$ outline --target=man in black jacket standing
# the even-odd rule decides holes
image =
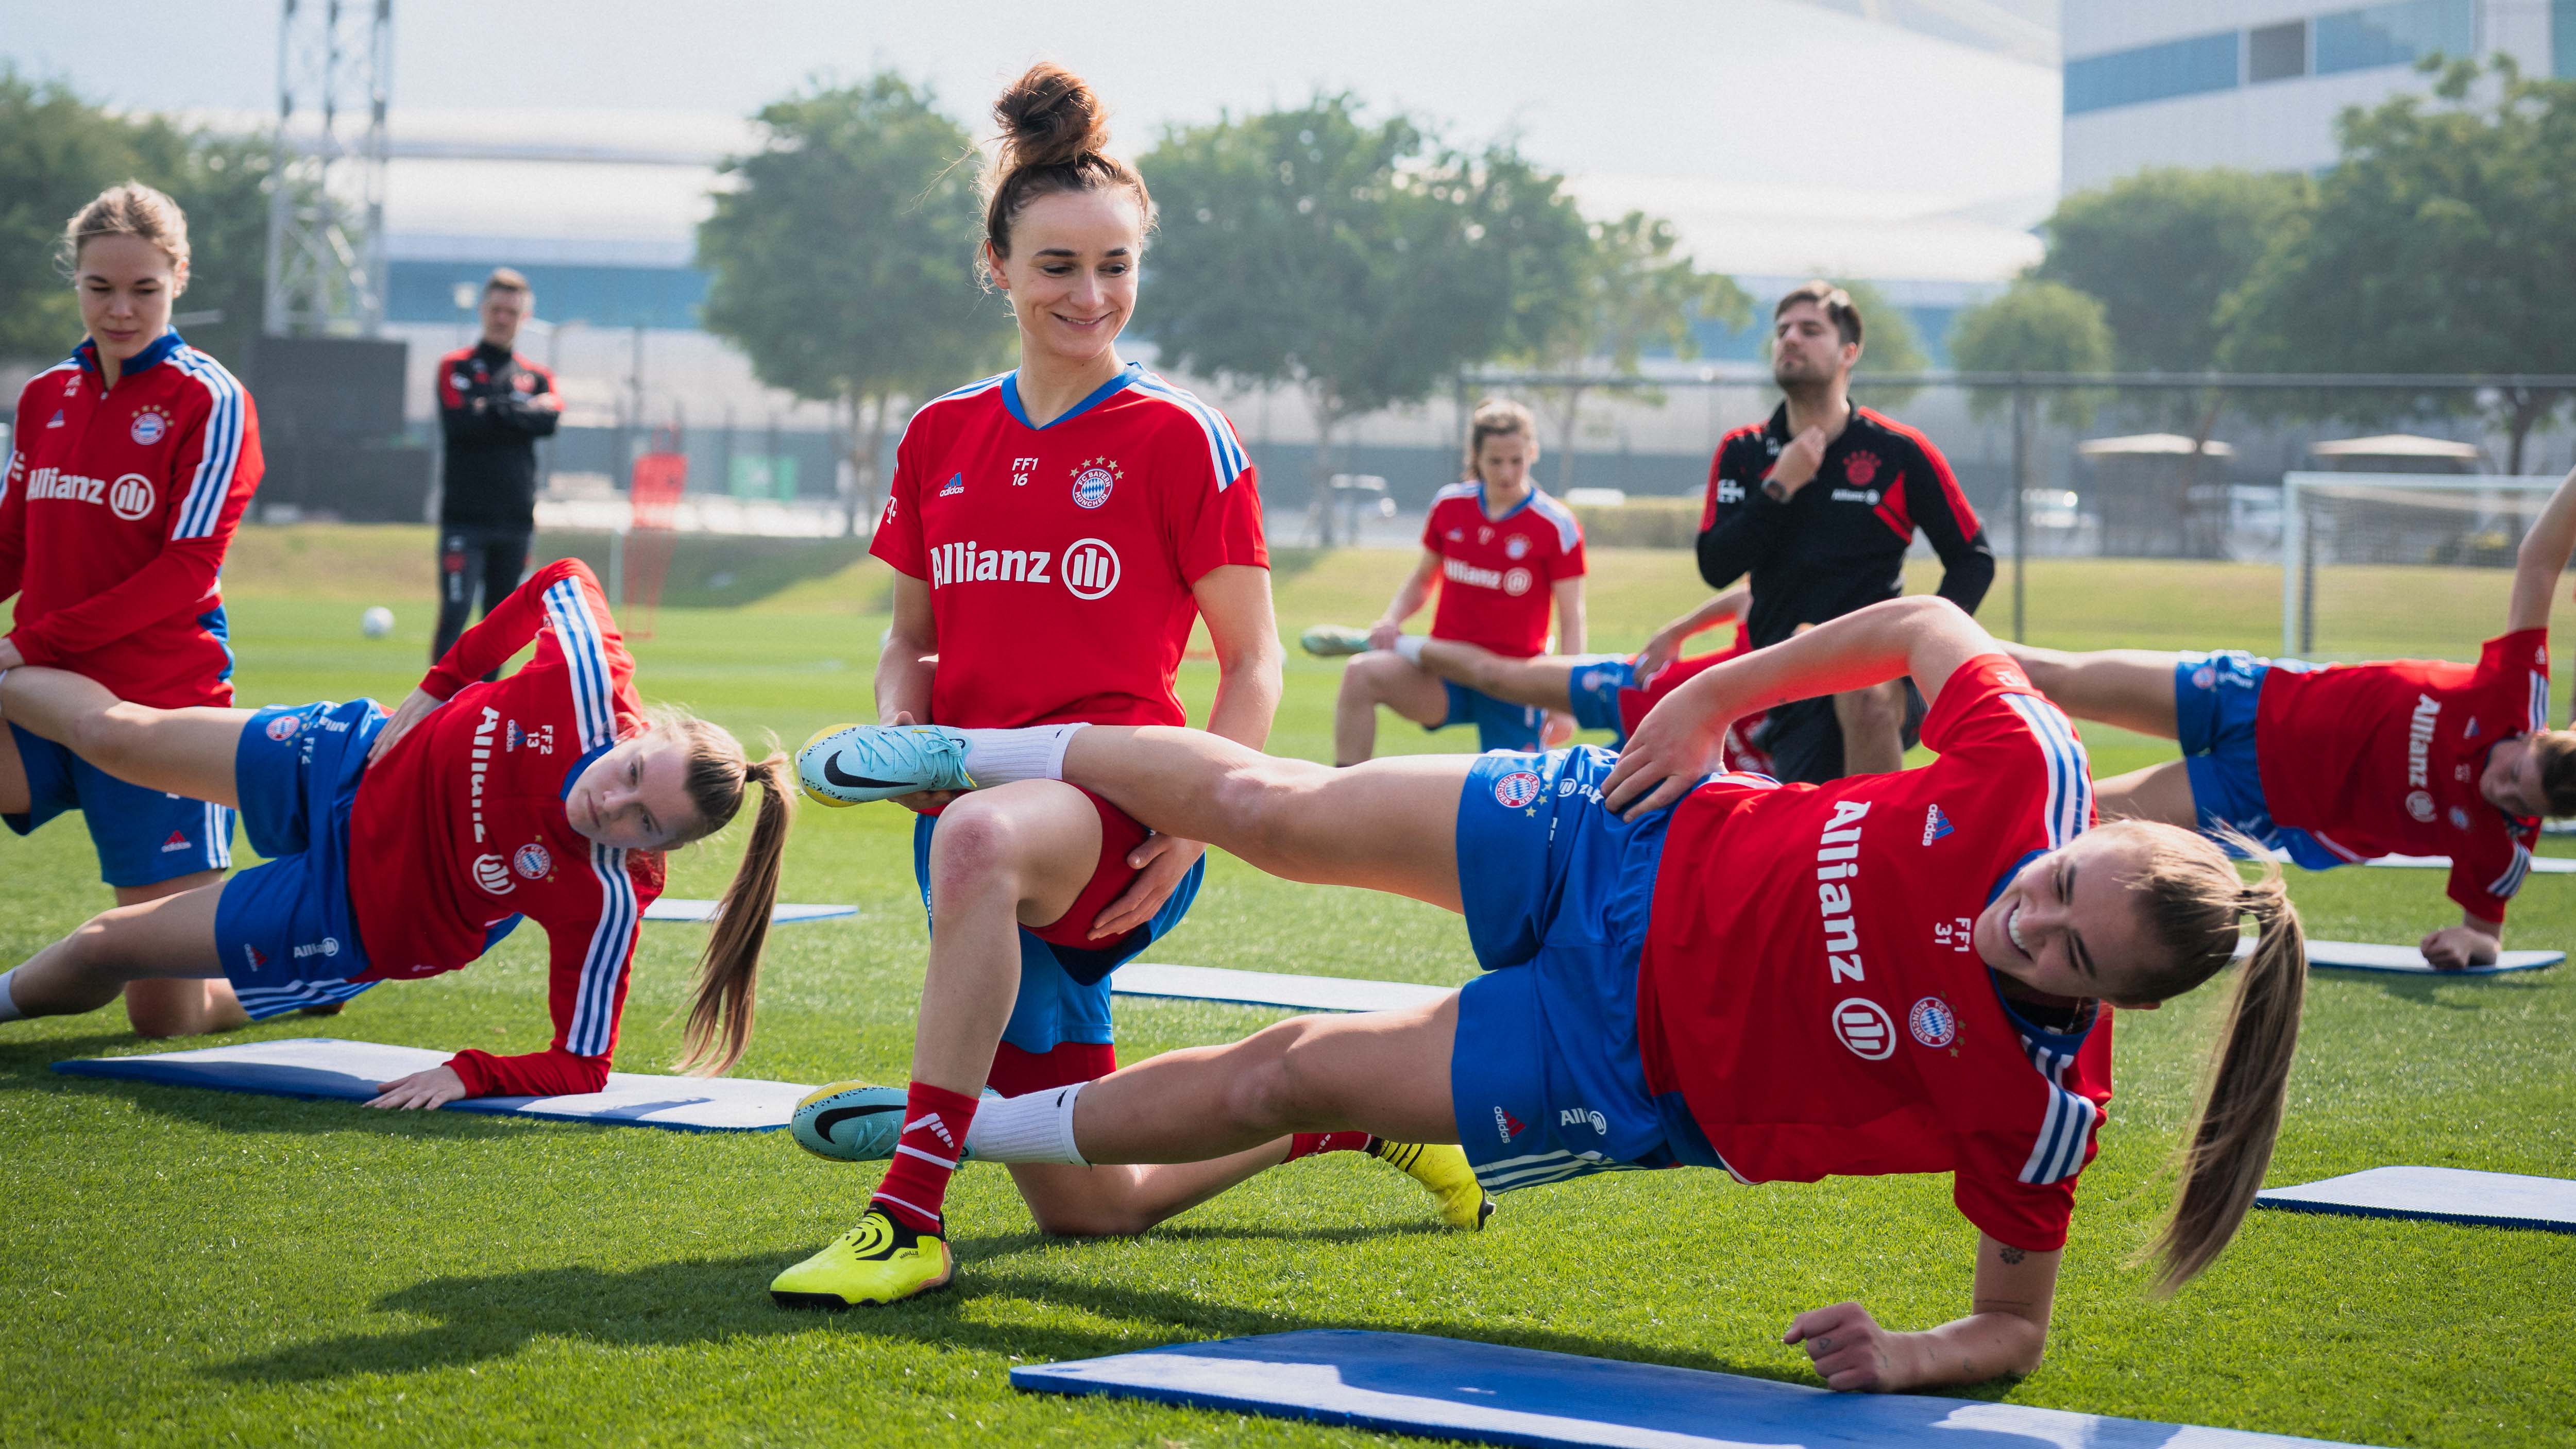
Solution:
[[[440,535],[440,609],[431,660],[441,658],[463,631],[479,594],[483,613],[514,589],[524,573],[532,539],[537,470],[534,440],[555,433],[561,401],[550,371],[512,350],[519,330],[532,308],[533,293],[523,274],[505,267],[495,269],[485,283],[480,308],[481,340],[440,359],[437,376],[444,448]]]
[[[1847,292],[1822,280],[1792,290],[1775,307],[1773,368],[1785,401],[1766,423],[1740,428],[1723,439],[1714,460],[1697,548],[1702,578],[1721,591],[1749,573],[1752,592],[1747,628],[1752,645],[1767,646],[1808,627],[1901,594],[1904,557],[1918,528],[1927,536],[1946,570],[1937,592],[1973,614],[1993,579],[1995,563],[1980,523],[1945,460],[1926,436],[1849,400],[1849,379],[1862,351],[1863,323]],[[1900,682],[1772,709],[1760,739],[1784,781],[1819,783],[1853,774],[1897,771],[1922,707],[1908,684]]]

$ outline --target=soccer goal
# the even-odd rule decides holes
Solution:
[[[2478,642],[2501,632],[2518,546],[2529,525],[2560,481],[2558,477],[2288,471],[2281,488],[2282,654],[2301,658],[2474,657]]]

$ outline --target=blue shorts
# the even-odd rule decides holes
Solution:
[[[2266,847],[2285,851],[2298,866],[2317,871],[2350,863],[2304,830],[2276,825],[2269,812],[2259,773],[2256,735],[2259,698],[2264,679],[2272,668],[2305,671],[2313,666],[2299,660],[2266,660],[2239,649],[2205,653],[2182,652],[2174,669],[2177,741],[2183,753],[2201,829],[2227,825]]]
[[[1441,722],[1425,727],[1432,732],[1456,725],[1472,723],[1478,730],[1480,752],[1494,750],[1531,751],[1541,748],[1544,714],[1540,708],[1506,702],[1450,681],[1443,681],[1447,699],[1447,710]]]
[[[1634,667],[1629,655],[1589,655],[1572,658],[1573,670],[1568,683],[1572,715],[1580,729],[1608,730],[1618,737],[1613,746],[1624,743],[1619,697],[1621,691],[1634,687]]]
[[[1631,824],[1601,805],[1600,789],[1616,757],[1595,745],[1537,754],[1494,754],[1475,760],[1462,793],[1456,835],[1464,913],[1482,974],[1461,991],[1452,1057],[1453,1106],[1462,1143],[1480,1182],[1493,1193],[1624,1167],[1723,1166],[1677,1093],[1655,1095],[1644,1080],[1637,1035],[1636,983],[1655,878],[1670,816],[1668,808]]]
[[[1128,934],[1107,951],[1078,950],[1049,943],[1023,926],[1016,932],[1021,956],[1018,995],[1001,1040],[1024,1052],[1040,1056],[1065,1043],[1113,1044],[1110,972],[1177,927],[1193,903],[1204,876],[1203,856],[1180,881],[1169,898],[1141,930]],[[930,903],[929,869],[931,845],[939,817],[916,817],[913,858],[926,913]]]
[[[10,730],[27,780],[31,805],[27,813],[0,816],[10,829],[23,837],[64,811],[79,810],[92,838],[103,881],[113,887],[144,887],[194,873],[230,868],[234,813],[230,808],[134,785],[99,770],[63,746],[11,725]]]
[[[259,709],[243,729],[236,757],[236,777],[245,833],[252,848],[269,859],[227,881],[217,905],[216,938],[228,978],[250,1019],[260,1020],[303,1007],[346,1001],[375,983],[352,981],[369,965],[354,923],[346,875],[351,811],[370,745],[387,717],[372,700]]]

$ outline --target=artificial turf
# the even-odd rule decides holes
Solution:
[[[1081,1243],[1041,1237],[997,1170],[968,1170],[950,1199],[961,1273],[952,1291],[895,1308],[830,1316],[773,1309],[766,1280],[852,1220],[873,1174],[805,1157],[778,1134],[683,1134],[361,1109],[56,1076],[65,1056],[146,1050],[115,1011],[0,1028],[0,1443],[1069,1443],[1352,1443],[1377,1436],[1195,1411],[1013,1394],[1008,1367],[1211,1336],[1329,1325],[1435,1333],[1807,1381],[1804,1353],[1776,1341],[1792,1314],[1851,1296],[1897,1327],[1926,1327],[1965,1310],[1974,1237],[1936,1177],[1739,1188],[1715,1173],[1624,1174],[1511,1195],[1483,1235],[1438,1232],[1413,1184],[1353,1154],[1293,1164],[1135,1239]],[[2082,1187],[2045,1366],[1969,1392],[2024,1404],[2386,1444],[2576,1443],[2576,1237],[2258,1212],[2214,1270],[2169,1302],[2133,1262],[2167,1198],[2163,1172],[2218,1004],[2208,991],[2159,1013],[2121,1016],[2113,1116]],[[2274,1183],[2405,1162],[2575,1177],[2576,971],[2494,980],[2317,976]],[[861,916],[774,934],[756,1042],[738,1073],[798,1081],[903,1076],[924,940],[903,815],[892,808],[805,812],[786,873],[791,898],[857,902]],[[428,616],[425,534],[303,528],[245,534],[230,583],[244,702],[400,694],[417,676]],[[864,713],[885,585],[864,564],[733,610],[665,610],[637,649],[646,693],[788,741]],[[1392,897],[1279,884],[1217,857],[1196,910],[1156,959],[1455,983],[1471,969],[1456,918]],[[2277,573],[2222,565],[2035,563],[2032,638],[2072,647],[2276,644]],[[290,1017],[214,1041],[326,1034],[425,1046],[533,1050],[547,1038],[540,943],[518,938],[466,972],[372,991],[331,1022]],[[2469,655],[2502,615],[2503,575],[2389,571],[2387,607],[2339,611],[2336,652]],[[18,959],[104,903],[84,834],[71,820],[0,842],[0,959]],[[2400,941],[2453,918],[2436,873],[2348,870],[2294,882],[2315,934]],[[1410,560],[1400,552],[1281,556],[1281,628],[1372,618]],[[1686,554],[1595,555],[1594,642],[1629,647],[1696,592]],[[640,951],[619,1064],[648,1071],[669,1059],[700,928],[654,926]],[[1122,1055],[1234,1038],[1281,1015],[1257,1009],[1121,1000]],[[1275,750],[1323,756],[1336,666],[1292,655]],[[2513,912],[2516,944],[2576,941],[2576,881],[2536,875]],[[727,840],[674,858],[673,894],[715,895],[734,858]],[[2152,742],[2088,730],[2102,773],[2158,759]],[[358,607],[385,601],[405,616],[391,641],[359,638]],[[1382,748],[1471,747],[1394,723]],[[1203,704],[1212,671],[1193,662],[1184,692]]]

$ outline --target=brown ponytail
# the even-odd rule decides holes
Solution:
[[[2242,919],[2251,918],[2258,934],[2225,1011],[2204,1095],[2179,1157],[2182,1178],[2173,1211],[2152,1249],[2162,1260],[2158,1289],[2169,1294],[2207,1267],[2230,1240],[2261,1186],[2284,1114],[2287,1081],[2297,1042],[2306,975],[2303,929],[2276,863],[2266,861],[2258,878],[2249,885],[2217,843],[2170,825],[2128,820],[2103,829],[2154,832],[2145,870],[2126,883],[2142,900],[2150,930],[2172,953],[2172,965],[2140,984],[2139,993],[2158,1002],[2189,991],[2222,969],[2236,952]],[[2252,842],[2228,832],[2229,843],[2250,855],[2257,854]]]
[[[1142,178],[1128,165],[1106,154],[1109,136],[1105,107],[1082,79],[1060,66],[1043,62],[1031,66],[996,102],[993,113],[1001,128],[998,153],[987,172],[987,237],[995,256],[1009,257],[1011,227],[1021,209],[1037,197],[1051,193],[1124,187],[1135,195],[1143,230],[1153,227],[1154,208]]]
[[[753,764],[730,734],[703,719],[673,713],[655,725],[681,735],[690,751],[684,787],[700,814],[701,827],[685,838],[700,839],[721,829],[739,813],[747,786],[759,785],[763,793],[741,863],[719,902],[684,1029],[684,1052],[675,1067],[694,1075],[713,1076],[728,1070],[743,1055],[751,1035],[759,967],[778,892],[784,848],[792,816],[789,758],[778,751]]]

